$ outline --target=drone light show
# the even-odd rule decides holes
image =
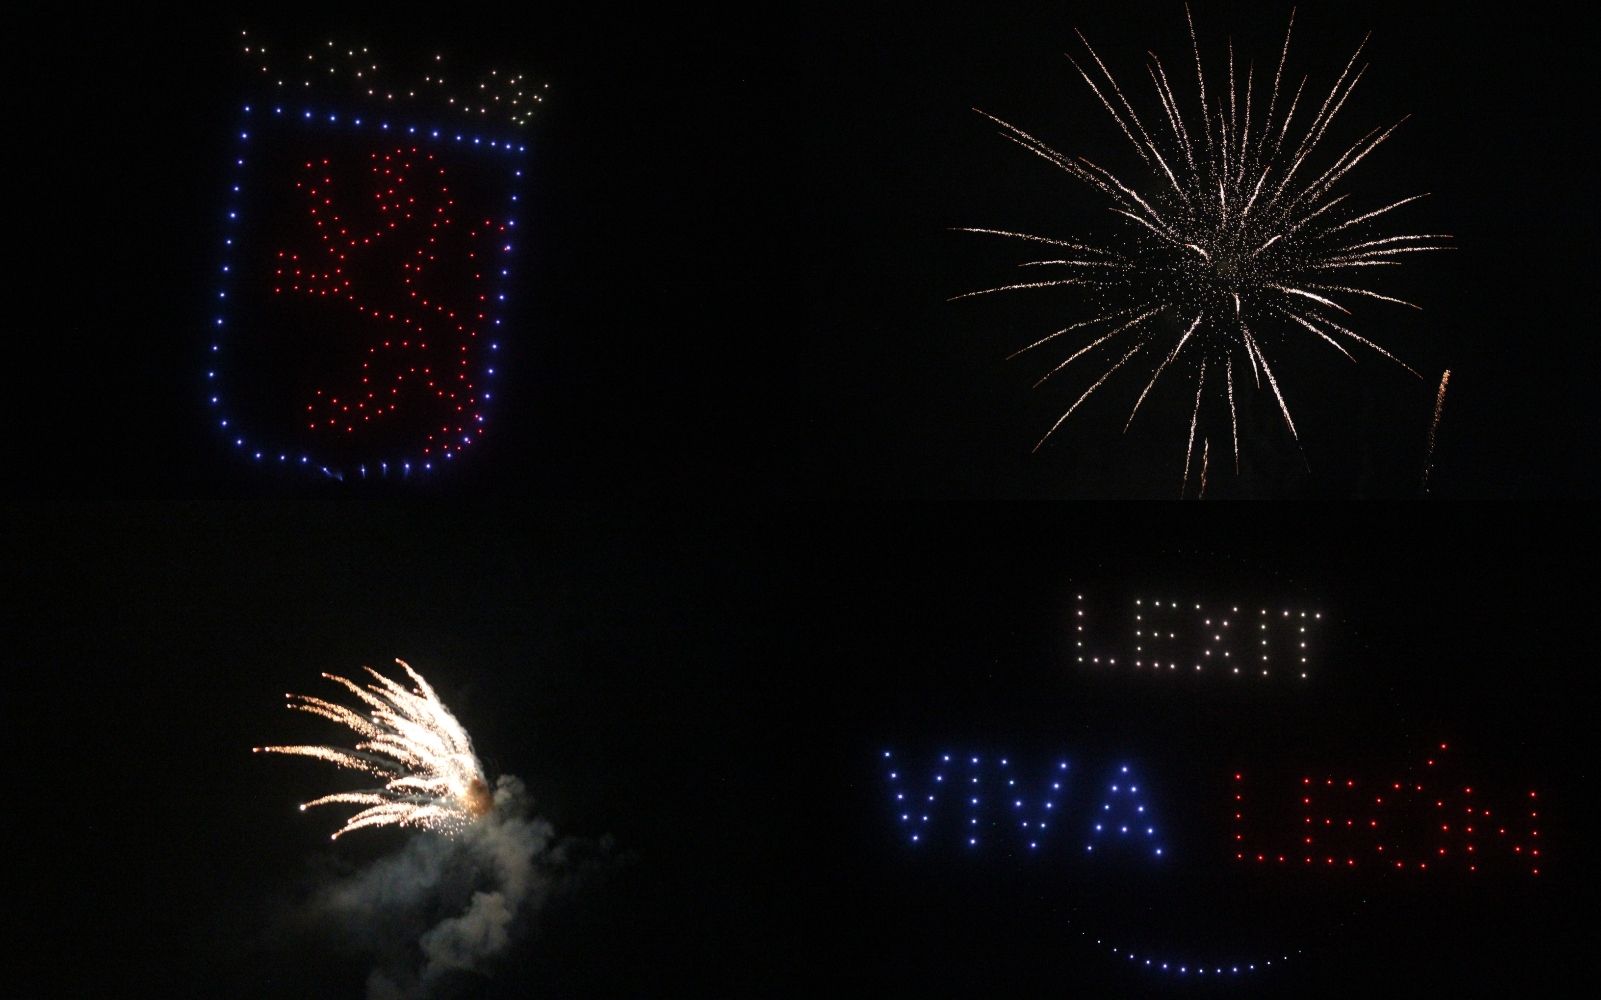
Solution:
[[[1125,960],[1143,971],[1169,975],[1178,978],[1190,978],[1204,979],[1209,976],[1215,979],[1247,977],[1259,971],[1266,972],[1274,967],[1275,959],[1271,957],[1259,958],[1253,961],[1241,961],[1235,956],[1225,962],[1210,964],[1192,957],[1180,958],[1175,954],[1159,953],[1112,944],[1108,938],[1092,937],[1089,930],[1079,929],[1079,936],[1114,959]],[[1280,968],[1291,960],[1291,953],[1283,953],[1277,959]]]
[[[1233,774],[1235,860],[1342,871],[1371,866],[1383,871],[1476,873],[1487,867],[1512,868],[1538,877],[1543,855],[1538,791],[1530,789],[1522,796],[1506,796],[1478,785],[1446,766],[1449,744],[1441,743],[1421,764],[1386,777],[1358,776],[1349,771],[1299,779],[1281,786],[1271,806],[1245,796],[1249,783],[1244,772]]]
[[[1095,668],[1116,668],[1158,677],[1181,672],[1242,680],[1270,680],[1276,676],[1306,681],[1314,668],[1317,642],[1325,618],[1321,610],[1282,606],[1272,608],[1244,603],[1133,597],[1121,612],[1112,608],[1097,608],[1077,593],[1072,614],[1076,663]]]
[[[1478,872],[1485,865],[1513,866],[1537,877],[1542,861],[1538,790],[1529,790],[1515,803],[1461,775],[1445,775],[1443,742],[1418,771],[1401,768],[1392,778],[1304,777],[1279,789],[1288,794],[1269,803],[1247,802],[1245,771],[1227,775],[1231,859],[1345,870],[1354,869]],[[1125,763],[1110,767],[1106,776],[1076,795],[1069,779],[1073,769],[1066,757],[1044,762],[1021,760],[1011,755],[941,753],[923,770],[887,749],[881,753],[896,828],[907,844],[923,848],[953,846],[970,851],[990,846],[1035,854],[1068,840],[1063,831],[1076,830],[1086,856],[1133,847],[1133,855],[1166,858],[1155,806],[1137,768]]]
[[[1417,907],[1442,889],[1464,893],[1474,908],[1498,905],[1497,891],[1550,882],[1544,795],[1495,751],[1468,760],[1449,742],[1399,739],[1387,750],[1358,742],[1337,722],[1320,731],[1324,714],[1343,715],[1337,684],[1313,684],[1341,616],[1293,586],[1270,592],[1242,581],[1205,586],[1130,580],[1113,588],[1085,585],[1040,611],[1076,668],[1061,678],[1090,711],[1014,709],[1007,700],[951,702],[948,726],[970,711],[993,715],[957,741],[883,746],[872,752],[882,788],[887,845],[922,880],[934,866],[960,864],[982,880],[1033,892],[1047,868],[1060,889],[1047,905],[1065,910],[1064,937],[1134,975],[1177,982],[1244,983],[1307,965],[1308,952],[1339,954],[1371,917],[1366,906]],[[1231,913],[1197,927],[1197,903],[1221,895],[1231,900]],[[1248,731],[1286,713],[1278,746]],[[1126,697],[1148,687],[1131,679],[1149,675],[1164,693],[1155,699]],[[1192,714],[1196,727],[1190,740],[1161,735]],[[1249,688],[1250,698],[1209,696]]]
[[[1072,821],[1067,789],[1071,767],[1065,758],[1035,769],[1032,779],[1009,757],[942,753],[927,779],[919,781],[895,763],[887,773],[902,830],[909,844],[935,843],[953,837],[971,850],[997,842],[1036,853],[1060,837]],[[1164,855],[1153,816],[1139,790],[1138,779],[1126,763],[1114,768],[1099,807],[1086,817],[1080,817],[1085,852],[1093,854],[1098,843],[1105,854],[1128,848],[1157,858]],[[884,751],[884,760],[894,762],[893,751]],[[950,806],[962,810],[959,824]]]
[[[1166,850],[1156,802],[1138,768],[1126,763],[1110,765],[1098,779],[1073,785],[1074,766],[1065,756],[1031,760],[1010,754],[939,752],[926,761],[883,750],[878,761],[889,792],[890,818],[897,842],[915,854],[1047,856],[1095,864],[1108,853],[1160,875],[1168,863],[1199,871],[1250,861],[1291,871],[1376,877],[1456,874],[1467,878],[1487,868],[1539,877],[1543,860],[1537,789],[1511,799],[1443,767],[1448,744],[1440,743],[1418,770],[1402,769],[1382,779],[1328,776],[1281,780],[1276,798],[1247,802],[1244,770],[1218,777],[1230,795],[1213,816],[1187,817],[1213,834],[1198,841],[1218,843],[1227,829],[1229,846],[1187,857]],[[1120,943],[1080,928],[1079,934],[1110,956],[1145,971],[1185,978],[1233,978],[1272,968],[1272,957],[1212,959]],[[1281,967],[1291,954],[1277,956]]]
[[[341,480],[425,477],[456,463],[483,439],[497,395],[506,336],[527,140],[518,133],[538,95],[513,94],[518,108],[499,109],[500,93],[464,116],[454,97],[408,89],[397,107],[394,92],[370,85],[380,66],[355,49],[324,53],[328,77],[313,73],[296,88],[274,74],[261,46],[247,45],[244,53],[270,78],[264,94],[242,103],[228,173],[222,245],[203,375],[206,411],[228,448],[251,463]],[[321,70],[314,51],[307,65]]]

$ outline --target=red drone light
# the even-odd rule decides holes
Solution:
[[[1453,784],[1430,787],[1420,782],[1390,781],[1394,795],[1369,797],[1356,791],[1360,779],[1327,777],[1322,791],[1313,792],[1311,776],[1302,777],[1300,823],[1286,827],[1287,816],[1263,816],[1246,809],[1240,790],[1244,775],[1236,772],[1232,792],[1235,801],[1233,842],[1236,860],[1245,860],[1248,853],[1264,864],[1270,853],[1250,851],[1250,846],[1294,836],[1305,851],[1323,850],[1326,865],[1334,865],[1336,857],[1343,857],[1345,869],[1355,868],[1363,856],[1384,853],[1397,869],[1429,870],[1428,858],[1463,857],[1469,872],[1475,872],[1487,853],[1478,850],[1476,825],[1440,822],[1436,815],[1460,809],[1466,816],[1490,816],[1490,809],[1477,807],[1467,796],[1474,795],[1474,785]],[[1517,841],[1539,838],[1538,812],[1530,809],[1521,830],[1498,826],[1495,838],[1486,843],[1492,858],[1538,857],[1538,849]],[[1436,767],[1441,761],[1427,758],[1424,767]]]
[[[464,220],[451,193],[446,169],[418,147],[396,147],[370,153],[365,189],[344,188],[344,176],[328,158],[304,163],[304,175],[294,183],[306,200],[309,248],[278,251],[273,293],[335,300],[323,308],[351,309],[363,321],[350,325],[351,335],[364,341],[365,356],[358,367],[315,389],[304,407],[306,426],[312,432],[372,435],[406,408],[419,428],[414,444],[423,456],[450,457],[482,434],[482,393],[475,383],[487,306],[484,237],[500,238],[507,227],[490,219]]]

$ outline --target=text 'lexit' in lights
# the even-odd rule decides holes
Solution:
[[[1134,597],[1123,612],[1098,613],[1077,593],[1072,613],[1075,661],[1079,664],[1097,670],[1119,669],[1156,677],[1181,673],[1248,681],[1285,677],[1305,681],[1313,670],[1315,645],[1324,617],[1322,611],[1300,608],[1255,606],[1237,603]]]

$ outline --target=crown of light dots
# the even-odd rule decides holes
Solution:
[[[248,74],[269,99],[303,101],[313,98],[380,105],[385,112],[415,117],[440,114],[455,124],[485,126],[496,124],[523,127],[543,104],[550,84],[535,84],[523,73],[490,68],[487,74],[456,73],[443,53],[434,53],[421,68],[390,67],[364,45],[341,44],[332,39],[300,50],[268,45],[241,30],[241,50]]]
[[[1293,825],[1273,824],[1271,816],[1249,814],[1244,796],[1247,785],[1244,771],[1233,774],[1233,858],[1239,862],[1347,871],[1363,868],[1392,871],[1477,873],[1485,866],[1512,864],[1538,877],[1543,863],[1537,789],[1512,801],[1487,795],[1445,767],[1449,746],[1441,742],[1416,772],[1404,777],[1374,780],[1351,774],[1304,775],[1292,788],[1301,809]]]
[[[1129,606],[1127,633],[1120,640],[1107,640],[1090,631],[1095,618],[1088,613],[1083,593],[1076,595],[1073,615],[1076,662],[1091,667],[1119,667],[1153,676],[1180,672],[1242,679],[1270,679],[1276,675],[1306,680],[1311,668],[1312,642],[1323,617],[1321,611],[1292,608],[1251,608],[1233,604],[1211,604],[1193,600],[1184,602],[1136,597]]]
[[[334,479],[423,475],[452,460],[484,433],[485,409],[495,396],[478,380],[493,380],[506,298],[525,143],[481,131],[406,121],[386,115],[252,101],[243,105],[232,174],[214,323],[205,373],[207,402],[216,424],[234,450],[259,464],[312,470]],[[227,366],[228,303],[236,273],[237,243],[254,131],[262,118],[296,126],[313,134],[344,131],[376,140],[369,164],[379,210],[389,221],[370,232],[351,232],[329,187],[328,158],[308,159],[295,186],[304,196],[313,245],[302,259],[299,250],[280,250],[273,279],[274,293],[328,299],[329,307],[351,310],[359,336],[367,337],[367,355],[355,384],[322,387],[304,404],[308,431],[351,435],[395,413],[403,390],[420,395],[448,414],[411,452],[341,466],[300,445],[271,439],[267,432],[241,427],[229,412],[221,374]],[[442,151],[506,158],[512,183],[504,218],[455,219],[447,169],[435,155]],[[350,255],[403,236],[390,234],[403,222],[428,222],[404,252],[398,287],[410,311],[382,310],[367,299],[367,290],[353,286],[345,267]],[[473,279],[468,301],[449,304],[429,300],[413,283],[438,262],[437,236],[444,228],[466,227]],[[418,206],[416,196],[400,197],[398,189],[414,176],[427,201]]]
[[[918,789],[889,749],[881,753],[899,829],[909,844],[921,845],[935,838],[936,822],[950,803],[964,810],[957,835],[968,851],[996,844],[1026,847],[1029,852],[1039,852],[1051,836],[1066,828],[1066,811],[1060,809],[1072,767],[1062,758],[1045,767],[1044,773],[1024,778],[1009,756],[940,753],[924,786]],[[1158,840],[1155,820],[1127,763],[1116,766],[1103,797],[1087,823],[1085,853],[1093,854],[1099,842],[1104,853],[1108,848],[1131,848],[1159,859],[1165,852]]]

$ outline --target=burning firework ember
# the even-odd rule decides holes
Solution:
[[[1428,437],[1428,446],[1423,475],[1423,493],[1428,493],[1429,478],[1433,467],[1433,459],[1439,426],[1442,415],[1451,374],[1450,370],[1444,370],[1437,392],[1433,415]]]
[[[1269,390],[1291,436],[1300,442],[1286,397],[1268,357],[1272,349],[1298,341],[1323,344],[1355,362],[1348,345],[1358,345],[1418,374],[1392,353],[1348,327],[1357,298],[1415,309],[1414,304],[1367,286],[1360,280],[1400,265],[1406,254],[1451,249],[1442,234],[1385,235],[1374,228],[1376,220],[1425,196],[1407,197],[1376,208],[1355,208],[1337,188],[1346,176],[1402,124],[1373,129],[1318,171],[1313,157],[1367,67],[1357,67],[1365,39],[1313,115],[1304,77],[1284,106],[1283,72],[1290,42],[1288,30],[1264,108],[1258,98],[1253,65],[1238,74],[1231,41],[1225,87],[1209,92],[1191,20],[1199,116],[1187,118],[1161,61],[1152,54],[1147,69],[1161,109],[1149,128],[1083,35],[1089,61],[1073,64],[1135,150],[1150,175],[1150,183],[1126,182],[1085,157],[1064,155],[1018,127],[986,114],[1008,139],[1104,195],[1123,229],[1114,241],[1069,240],[995,229],[963,229],[1057,248],[1056,259],[1024,262],[1048,276],[956,296],[961,299],[1008,291],[1069,287],[1089,293],[1088,316],[1023,347],[1016,356],[1071,334],[1086,340],[1035,384],[1042,384],[1085,355],[1096,351],[1104,370],[1034,446],[1036,451],[1090,395],[1135,356],[1156,362],[1130,413],[1125,431],[1163,373],[1171,367],[1194,371],[1195,390],[1182,489],[1187,490],[1192,469],[1205,470],[1209,443],[1204,415],[1209,386],[1219,412],[1225,399],[1236,472],[1240,448],[1235,383]]]
[[[332,835],[333,839],[358,828],[388,825],[423,828],[453,834],[490,811],[494,803],[480,763],[473,750],[469,735],[423,678],[404,661],[396,660],[416,686],[411,691],[370,668],[365,668],[375,682],[363,687],[346,678],[323,673],[324,677],[346,688],[368,708],[367,714],[312,696],[287,694],[288,707],[337,722],[363,738],[350,749],[312,745],[258,746],[255,751],[307,756],[386,780],[379,788],[329,794],[304,803],[300,809],[343,802],[365,806]]]

